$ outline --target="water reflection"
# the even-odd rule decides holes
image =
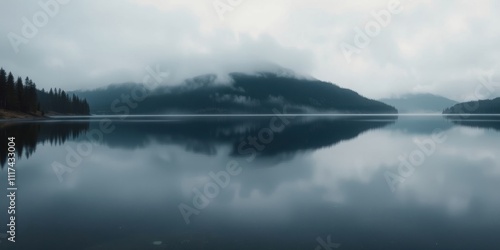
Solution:
[[[58,145],[63,144],[68,140],[75,139],[77,138],[88,130],[89,126],[88,122],[66,122],[62,123],[60,122],[54,123],[41,122],[37,123],[28,123],[0,124],[0,135],[2,138],[15,137],[16,153],[19,158],[23,157],[28,158],[35,152],[38,144],[48,143],[51,145]],[[5,143],[0,143],[0,167],[4,167],[7,159],[8,149],[6,141]]]
[[[493,129],[494,130],[500,131],[500,117],[496,116],[481,115],[481,116],[458,117],[456,116],[446,117],[455,124],[465,126],[479,128]]]
[[[270,143],[257,142],[254,147],[258,148],[266,145],[265,150],[255,150],[260,157],[269,157],[284,154],[293,154],[300,151],[311,150],[334,145],[342,141],[352,139],[364,132],[369,130],[383,127],[393,123],[397,117],[384,117],[376,119],[372,117],[286,117],[278,118],[260,117],[204,118],[187,118],[157,117],[146,119],[132,116],[126,119],[114,118],[109,120],[113,127],[111,133],[107,133],[102,138],[98,136],[85,136],[86,132],[100,129],[100,120],[109,118],[81,120],[56,120],[49,122],[10,124],[1,125],[0,135],[16,137],[16,150],[20,156],[25,152],[27,159],[36,149],[38,143],[63,144],[69,139],[80,141],[89,140],[94,143],[100,143],[115,148],[137,149],[146,147],[154,141],[166,145],[172,144],[184,146],[185,150],[207,155],[217,155],[217,147],[221,145],[231,145],[231,156],[244,156],[242,142],[251,138],[273,141]],[[2,167],[6,160],[7,150],[6,145],[2,144],[0,149]],[[259,133],[264,129],[269,132],[274,125],[280,128],[259,138]]]
[[[303,118],[305,117],[286,118],[282,121],[264,117],[255,117],[251,119],[245,118],[214,119],[210,118],[201,119],[173,120],[151,123],[143,122],[139,123],[127,122],[118,124],[115,131],[104,139],[104,143],[112,147],[121,147],[132,148],[143,147],[153,141],[165,144],[183,145],[187,151],[210,155],[215,155],[217,146],[224,144],[231,145],[231,156],[241,156],[241,143],[251,137],[255,137],[258,141],[259,133],[263,130],[269,131],[274,124],[282,122],[279,131],[272,131],[272,138],[267,134],[266,140],[272,141],[272,143],[259,142],[258,144],[266,144],[266,149],[260,152],[259,156],[274,156],[282,154],[292,154],[300,151],[311,150],[334,145],[341,141],[351,139],[366,131],[386,126],[394,122],[395,117],[388,117],[384,119],[375,120],[366,117],[362,119],[349,117],[325,117],[321,118],[315,117]]]

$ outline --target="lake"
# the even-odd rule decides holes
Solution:
[[[3,140],[0,144],[2,167],[0,173],[2,198],[0,204],[0,233],[8,231],[8,165],[6,161],[8,150],[8,137],[15,137],[16,155],[23,155],[16,160],[16,243],[11,243],[5,238],[0,239],[2,249],[288,249],[497,249],[500,244],[500,146],[500,117],[470,117],[466,119],[447,119],[440,116],[267,116],[197,117],[185,116],[75,117],[1,124],[0,130]]]

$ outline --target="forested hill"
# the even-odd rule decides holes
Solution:
[[[80,98],[75,95],[70,95],[60,89],[47,92],[44,90],[38,90],[35,83],[30,78],[26,77],[24,80],[20,77],[15,78],[11,72],[7,73],[3,68],[0,71],[0,110],[6,111],[1,113],[16,112],[38,116],[42,116],[48,113],[69,114],[78,114],[85,115],[89,114],[89,106],[86,100]]]
[[[148,96],[143,100],[133,100],[134,92],[143,87],[139,84],[133,84],[113,85],[109,87],[90,91],[80,91],[75,94],[88,99],[92,113],[119,114],[125,113],[138,114],[163,114],[168,113],[221,114],[241,113],[256,114],[273,113],[273,109],[281,110],[286,105],[288,112],[301,113],[388,113],[393,114],[398,112],[395,108],[384,103],[366,98],[351,90],[342,88],[334,84],[317,80],[303,79],[287,76],[283,76],[273,73],[261,73],[252,75],[239,73],[233,73],[229,75],[233,83],[217,83],[215,75],[206,75],[187,80],[182,85],[173,87],[160,87],[149,92]]]
[[[500,97],[492,100],[483,100],[466,102],[457,104],[443,111],[444,114],[500,114]]]

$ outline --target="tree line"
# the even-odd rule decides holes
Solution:
[[[48,110],[54,112],[65,114],[80,114],[87,115],[90,113],[90,109],[86,99],[82,99],[73,94],[72,95],[68,94],[63,90],[59,89],[51,89],[47,92],[43,89],[40,91],[38,91],[39,100],[41,104],[42,110]]]
[[[13,111],[17,111],[27,113],[34,113],[41,112],[43,116],[47,112],[55,112],[63,114],[79,114],[88,115],[90,112],[89,106],[86,100],[78,97],[75,95],[70,95],[61,89],[55,90],[50,89],[49,93],[44,90],[37,90],[36,85],[30,78],[26,77],[24,81],[21,77],[15,78],[11,72],[7,73],[2,67],[0,70],[0,109],[4,109]]]

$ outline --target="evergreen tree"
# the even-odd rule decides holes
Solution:
[[[79,114],[88,115],[90,110],[87,102],[85,99],[81,99],[74,94],[69,94],[65,91],[61,89],[52,89],[52,87],[48,93],[43,89],[40,91],[36,89],[36,84],[28,77],[25,78],[24,83],[21,77],[18,77],[15,82],[13,74],[9,72],[7,77],[5,70],[0,69],[0,108],[4,108],[15,111],[34,113],[41,110],[43,114],[50,111],[63,114]]]
[[[37,110],[37,105],[38,103],[37,98],[36,87],[34,83],[27,76],[25,80],[24,91],[24,111],[27,112],[36,112]]]
[[[38,111],[38,101],[36,85],[32,80],[29,80],[28,88],[28,92],[29,108],[31,112],[35,112]]]
[[[14,77],[10,71],[7,78],[6,87],[6,108],[10,110],[14,110],[18,109],[18,99],[16,94],[15,87]]]
[[[0,108],[6,108],[6,88],[7,76],[5,71],[2,67],[0,70]]]
[[[18,110],[23,111],[21,112],[26,112],[26,104],[25,100],[24,87],[23,82],[21,77],[18,77],[16,83],[16,92],[18,103]]]

